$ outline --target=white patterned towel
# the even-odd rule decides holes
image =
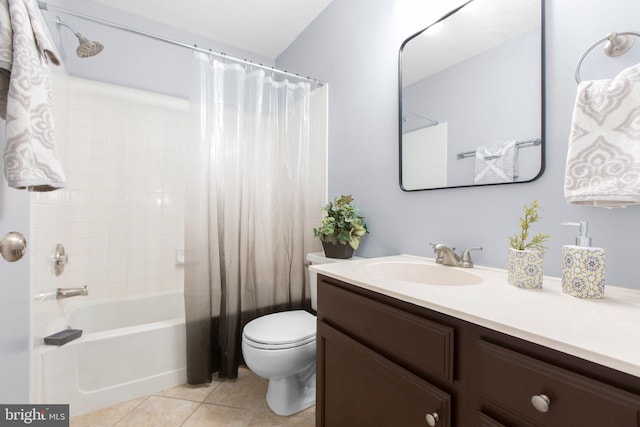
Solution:
[[[566,201],[573,204],[597,206],[610,208],[623,207],[640,203],[640,63],[626,69],[613,79],[581,82],[578,87],[573,116],[572,127],[569,139],[564,188]]]
[[[517,146],[515,140],[511,140],[478,147],[475,153],[474,176],[474,184],[481,184],[498,183],[513,182],[517,177],[517,163],[518,165]]]
[[[65,187],[65,177],[56,154],[54,139],[54,126],[52,112],[52,95],[51,78],[48,63],[60,64],[35,0],[0,0],[0,115],[5,121],[4,173],[10,187],[19,188],[26,188],[31,191],[50,191]]]

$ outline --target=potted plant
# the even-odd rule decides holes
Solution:
[[[509,238],[510,246],[508,256],[508,284],[522,288],[541,288],[543,279],[543,253],[546,248],[544,244],[551,236],[547,234],[539,233],[529,238],[530,226],[541,218],[539,215],[540,206],[538,201],[534,200],[529,206],[523,205],[524,217],[520,217],[521,223],[521,232]]]
[[[322,221],[322,225],[318,228],[314,228],[314,235],[320,239],[323,245],[324,250],[326,257],[345,259],[350,258],[358,247],[362,236],[368,232],[366,225],[363,217],[358,215],[358,209],[350,203],[354,200],[351,195],[336,197],[321,209],[327,213]]]

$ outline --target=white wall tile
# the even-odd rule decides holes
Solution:
[[[91,299],[183,288],[183,271],[175,265],[175,248],[184,244],[184,224],[171,223],[184,220],[184,137],[188,120],[188,102],[168,96],[76,78],[57,73],[54,77],[54,113],[60,160],[67,176],[67,189],[49,193],[33,193],[32,198],[31,276],[34,292],[54,291],[56,287],[88,285]],[[46,328],[57,324],[52,316],[59,315],[64,304],[45,304],[34,306],[35,335],[55,332]],[[56,243],[62,243],[67,249],[70,261],[61,277],[54,276],[51,267],[50,255]]]
[[[91,243],[91,254],[107,254],[108,258],[109,248],[109,237],[93,238],[90,239]]]

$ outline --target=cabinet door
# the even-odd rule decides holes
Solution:
[[[319,320],[317,339],[318,352],[317,425],[327,427],[360,426],[374,427],[378,426],[394,427],[429,426],[426,418],[429,414],[438,421],[433,425],[445,427],[450,426],[450,396],[361,344],[323,323]]]

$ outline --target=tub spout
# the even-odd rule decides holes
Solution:
[[[88,296],[88,290],[86,284],[83,288],[57,288],[56,299],[62,299],[77,296]]]

